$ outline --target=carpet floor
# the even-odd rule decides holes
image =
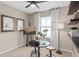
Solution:
[[[35,47],[27,46],[29,47],[23,46],[21,47],[8,52],[1,55],[0,56],[1,57],[30,57],[31,56],[31,52],[34,48]],[[54,52],[51,52],[57,57],[72,57],[72,53],[64,51],[61,50],[62,54],[58,54]],[[39,56],[44,57],[48,57],[46,55],[50,52],[45,48],[40,48],[40,51],[41,55]]]

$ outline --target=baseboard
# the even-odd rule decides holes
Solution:
[[[72,50],[64,49],[62,48],[61,50],[72,53],[72,57],[74,57],[74,54]]]
[[[26,44],[22,44],[22,45],[11,48],[4,51],[0,52],[0,55],[10,51],[20,47],[25,45]]]
[[[72,56],[75,57],[74,53],[73,52],[72,50]]]

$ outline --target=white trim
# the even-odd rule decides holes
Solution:
[[[72,50],[72,56],[75,57],[74,53],[73,52]]]
[[[5,50],[1,52],[0,51],[0,55],[10,51],[20,47],[25,45],[26,44],[21,44],[23,45],[18,46]]]
[[[65,49],[61,48],[61,50],[68,52],[69,52],[73,55],[71,56],[74,57],[74,54],[72,50]]]
[[[4,51],[0,52],[0,55],[10,51],[20,47],[26,45],[24,44],[21,45],[16,47],[14,47],[10,49],[8,49]],[[61,48],[61,50],[68,52],[69,52],[73,55],[71,56],[74,57],[74,54],[72,50],[65,49]]]

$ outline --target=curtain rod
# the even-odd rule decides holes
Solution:
[[[53,8],[43,11],[39,11],[32,14],[38,13],[41,13],[47,11],[49,11],[61,8],[63,7],[55,7],[57,8]],[[66,5],[65,7],[67,7]]]
[[[43,11],[39,11],[32,14],[38,13],[42,13],[42,12],[54,10],[59,8],[61,7],[55,7],[57,8],[53,8]]]

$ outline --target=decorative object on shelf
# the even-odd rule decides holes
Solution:
[[[22,19],[17,19],[17,30],[19,31],[23,31],[24,29],[24,20]]]
[[[58,26],[58,51],[57,49],[56,53],[61,54],[63,53],[60,51],[60,30],[63,29],[64,29],[64,24],[63,23],[60,23],[56,26]]]
[[[27,37],[26,46],[30,45],[29,44],[29,39],[28,41],[29,35],[32,41],[32,35],[35,35],[36,33],[36,28],[33,26],[32,26],[30,22],[29,22],[28,26],[24,29],[24,34],[27,34]]]
[[[70,19],[70,21],[68,25],[75,25],[79,23],[79,18],[75,19]]]
[[[78,30],[78,28],[76,27],[73,27],[69,29],[73,30]]]
[[[74,16],[75,19],[79,19],[79,12],[78,10],[75,14],[75,18]]]
[[[1,18],[2,16],[1,25],[1,31],[4,32],[9,32],[14,30],[14,26],[13,22],[15,22],[13,20],[14,18],[10,16],[2,15]]]

